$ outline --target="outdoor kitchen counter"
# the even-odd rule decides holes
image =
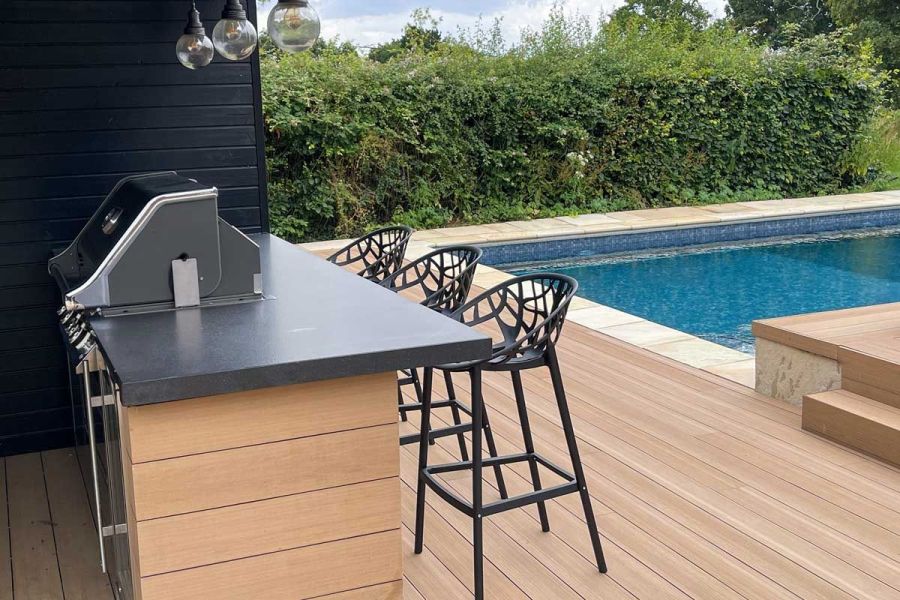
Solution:
[[[232,305],[133,315],[90,318],[91,325],[121,387],[123,405],[130,406],[380,372],[487,357],[490,352],[490,339],[268,234],[257,234],[250,237],[261,246],[264,300]]]
[[[103,408],[109,465],[121,464],[122,518],[102,523],[129,569],[115,568],[138,600],[224,600],[328,598],[332,600],[400,600],[402,596],[402,563],[400,459],[396,369],[487,357],[491,341],[465,327],[269,235],[254,236],[261,249],[266,300],[237,305],[90,319],[117,393],[102,392],[96,403]]]

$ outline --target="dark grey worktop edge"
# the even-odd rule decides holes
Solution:
[[[266,366],[223,373],[212,373],[168,379],[142,381],[120,384],[122,402],[123,406],[142,406],[195,398],[228,394],[296,384],[339,379],[356,376],[396,371],[404,368],[434,366],[472,359],[475,356],[490,356],[492,341],[486,338],[415,349],[408,349],[380,352],[376,358],[370,355],[359,355],[340,358],[325,358],[299,363]]]

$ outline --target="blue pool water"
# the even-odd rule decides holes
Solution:
[[[592,300],[745,352],[753,352],[752,320],[758,319],[900,301],[900,228],[793,239],[782,239],[713,247],[681,248],[651,253],[600,257],[583,262],[529,265],[507,270],[515,274],[554,271],[574,276],[581,284],[579,295]]]

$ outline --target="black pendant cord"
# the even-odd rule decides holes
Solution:
[[[192,35],[205,35],[205,29],[200,18],[199,12],[196,6],[196,1],[192,0],[192,6],[188,14],[188,24],[184,31],[185,34]]]

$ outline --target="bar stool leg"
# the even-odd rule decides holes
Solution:
[[[398,407],[403,407],[405,403],[404,401],[402,389],[403,386],[398,384]],[[403,422],[408,422],[408,417],[406,411],[400,410],[400,417]]]
[[[423,387],[416,368],[412,368],[411,371],[411,377],[415,392],[417,400],[420,404],[422,402],[423,394]],[[436,440],[430,437],[429,438],[429,445],[435,445]]]
[[[519,419],[521,425],[526,453],[530,454],[534,454],[535,450],[524,394],[521,375],[520,371],[512,370],[511,374],[518,410]],[[529,462],[534,491],[540,491],[542,487],[537,461],[532,458]],[[538,502],[538,510],[542,531],[549,532],[550,527],[545,502]]]
[[[454,425],[460,425],[462,421],[459,408],[455,403],[456,399],[455,389],[452,380],[452,374],[448,371],[443,371],[444,379],[448,394],[448,398],[451,402],[451,409]],[[466,439],[464,433],[458,433],[457,438],[462,462],[468,461],[468,451]]]
[[[581,462],[571,417],[569,410],[555,348],[551,346],[548,351],[548,364],[555,394],[559,408],[562,425],[573,466],[573,470],[579,489],[586,521],[591,539],[598,568],[601,573],[607,573],[607,568],[594,514]]]
[[[413,368],[411,371],[411,377],[417,399],[420,403],[422,401],[423,391],[421,381],[419,378],[417,369]]]
[[[481,432],[485,413],[483,405],[482,388],[482,373],[480,367],[471,370],[472,414],[473,421],[472,450],[473,481],[472,486],[473,527],[474,567],[474,595],[476,600],[483,600],[484,596],[483,585],[483,545],[482,490],[482,439]]]
[[[424,373],[424,387],[422,397],[419,446],[416,514],[415,531],[415,540],[414,553],[419,554],[423,552],[426,484],[423,472],[428,464],[428,456],[432,394],[433,368],[425,368]]]
[[[490,425],[487,411],[482,398],[482,424],[480,428],[473,426],[473,440],[475,436],[474,431],[483,430],[490,457],[497,457],[498,453],[493,434]],[[502,471],[501,465],[494,465],[493,469],[501,498],[506,500],[509,497]],[[476,413],[473,405],[473,415]]]

